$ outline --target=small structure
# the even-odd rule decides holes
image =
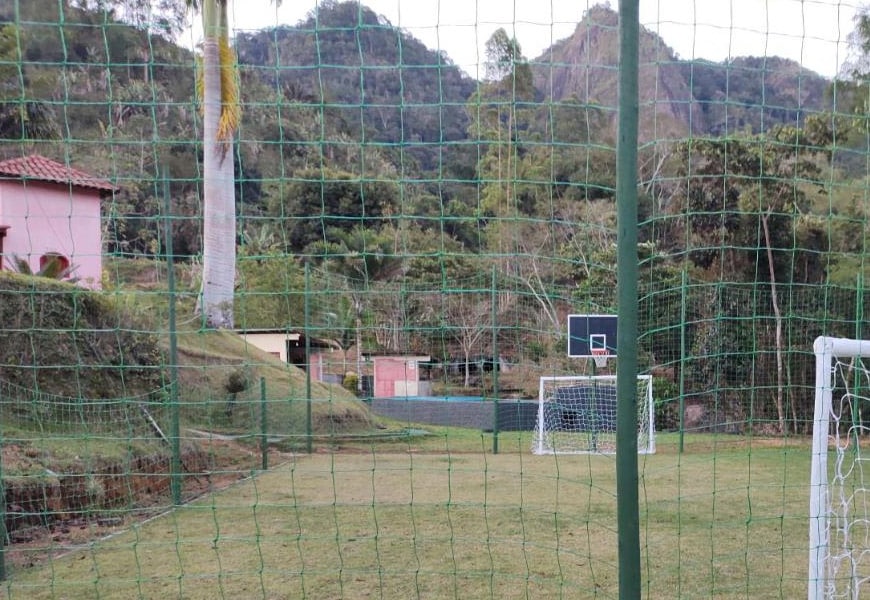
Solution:
[[[288,329],[249,329],[236,331],[249,344],[274,356],[284,362],[295,365],[304,369],[315,358],[319,356],[315,351],[325,349],[334,349],[336,346],[335,342],[311,337],[307,341],[307,346],[311,349],[312,357],[306,357],[306,337],[304,333]],[[317,374],[317,368],[312,371]]]
[[[405,356],[372,356],[373,370],[373,397],[404,397],[426,395],[430,393],[428,389],[421,390],[420,364],[430,361],[430,356],[419,356],[415,355]]]
[[[32,272],[37,272],[50,261],[59,260],[62,267],[72,267],[70,275],[87,287],[100,288],[102,275],[101,200],[115,192],[117,188],[109,182],[36,154],[0,162],[0,269],[13,268],[13,257],[26,260]]]

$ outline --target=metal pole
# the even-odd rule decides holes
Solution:
[[[5,560],[6,556],[7,537],[6,520],[7,508],[2,466],[2,452],[0,452],[0,581],[6,580],[6,564]],[[2,449],[2,435],[0,435],[0,449]]]
[[[304,274],[305,279],[304,312],[305,348],[306,358],[306,449],[309,454],[313,452],[312,410],[312,396],[310,366],[310,345],[309,334],[310,330],[309,326],[310,314],[310,268],[306,262]]]
[[[685,417],[685,374],[686,352],[686,330],[687,308],[687,271],[684,266],[681,276],[681,297],[680,320],[680,351],[679,374],[679,453],[683,453],[684,449]]]
[[[266,386],[266,381],[264,377],[260,377],[260,384],[261,416],[261,466],[264,471],[268,469],[268,449],[267,430],[268,426],[267,413]]]
[[[637,442],[637,262],[637,181],[639,0],[619,0],[619,50],[617,172],[616,190],[617,198],[618,345],[617,364],[617,518],[618,532],[619,596],[621,600],[639,600],[641,596],[641,579]]]
[[[498,299],[496,291],[496,266],[493,264],[491,274],[491,315],[492,349],[493,397],[494,401],[493,417],[493,453],[498,455],[499,417],[499,369],[500,363],[498,349],[497,318],[497,301]]]
[[[174,271],[174,256],[171,211],[171,203],[168,180],[164,169],[162,180],[164,203],[164,231],[167,268],[168,306],[170,393],[170,409],[171,413],[170,434],[171,451],[170,472],[170,483],[172,500],[175,505],[181,504],[182,498],[182,470],[180,440],[180,409],[178,397],[178,360],[176,314],[176,295]]]
[[[856,285],[855,339],[862,340],[863,310],[863,271],[859,270],[857,274]],[[862,428],[862,417],[860,408],[858,402],[852,402],[852,445],[853,451],[857,451],[859,440],[858,435]],[[859,397],[862,382],[862,378],[856,377],[854,383],[854,394]]]

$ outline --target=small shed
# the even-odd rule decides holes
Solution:
[[[306,342],[306,337],[303,332],[286,329],[247,329],[236,331],[247,343],[276,357],[283,361],[297,366],[304,369],[310,361],[306,354],[306,343],[312,352],[312,357],[316,356],[314,351],[317,350],[335,347],[335,343],[330,341],[311,337]]]
[[[115,192],[117,188],[107,181],[39,155],[35,154],[0,162],[0,269],[13,268],[13,257],[27,261],[32,272],[37,272],[50,261],[55,260],[72,271],[69,275],[87,287],[100,288],[102,275],[101,201]]]
[[[372,356],[373,370],[373,397],[404,397],[421,395],[420,376],[420,364],[430,361],[430,356],[408,355],[400,355],[398,356]]]

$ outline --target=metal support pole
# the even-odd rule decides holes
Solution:
[[[174,271],[174,255],[171,210],[171,201],[168,180],[164,169],[162,180],[164,207],[164,238],[167,268],[168,306],[170,394],[170,407],[171,417],[169,438],[171,445],[170,478],[170,485],[173,504],[178,505],[182,503],[182,467],[180,441],[180,409],[178,395],[178,360],[176,314],[176,291]]]
[[[305,351],[306,353],[306,449],[309,454],[313,452],[312,409],[312,393],[310,367],[310,343],[309,336],[310,330],[309,326],[310,316],[310,268],[306,262],[304,271],[305,283],[304,306]]]
[[[494,417],[493,428],[493,453],[498,455],[499,417],[499,368],[500,364],[498,348],[497,315],[497,304],[498,298],[496,288],[497,275],[495,265],[493,265],[491,273],[491,320],[492,342],[492,356],[493,394],[494,408],[493,413]]]
[[[267,411],[266,388],[266,381],[264,377],[260,377],[260,384],[261,418],[260,430],[261,428],[261,466],[264,471],[268,469],[268,445],[267,432],[268,426]]]
[[[679,453],[683,453],[684,449],[685,417],[685,377],[686,355],[686,333],[687,305],[687,270],[684,268],[681,275],[681,297],[680,320],[680,351],[679,374]]]
[[[637,246],[637,213],[638,73],[639,0],[619,0],[619,70],[617,164],[617,273],[618,320],[617,391],[617,505],[619,585],[620,600],[639,600],[641,596],[639,509],[637,444],[637,286],[638,263]]]

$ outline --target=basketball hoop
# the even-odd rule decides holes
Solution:
[[[591,348],[590,351],[595,363],[596,367],[601,368],[606,366],[608,357],[606,348]]]

